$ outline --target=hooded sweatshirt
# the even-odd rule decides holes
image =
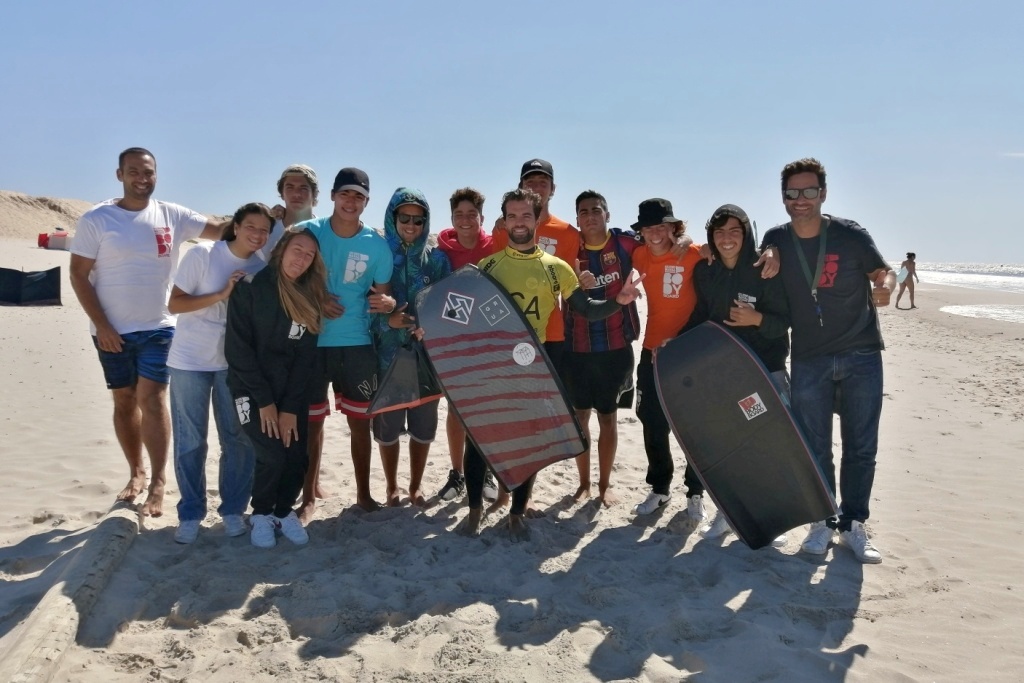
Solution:
[[[433,236],[429,234],[430,210],[424,195],[416,189],[400,187],[394,193],[388,205],[384,222],[384,236],[392,252],[394,268],[390,284],[398,308],[408,304],[405,313],[416,317],[415,296],[419,291],[449,275],[452,271],[449,259],[438,247]],[[388,315],[377,316],[374,331],[376,336],[379,367],[382,372],[390,365],[398,349],[412,338],[409,330],[391,328],[388,324]],[[421,234],[412,244],[405,244],[398,232],[396,224],[396,211],[401,205],[415,204],[423,208],[425,221]]]
[[[781,277],[762,279],[760,267],[753,266],[759,255],[755,246],[755,240],[748,216],[740,207],[729,204],[717,208],[706,226],[708,244],[716,259],[710,266],[703,259],[694,269],[694,283],[698,302],[682,333],[708,320],[723,323],[730,318],[730,310],[736,300],[750,304],[764,316],[760,327],[727,327],[751,347],[770,372],[784,370],[789,350],[788,330],[789,326],[787,301]],[[731,269],[726,267],[714,242],[714,226],[720,225],[730,216],[738,218],[744,229],[743,243],[736,263]]]

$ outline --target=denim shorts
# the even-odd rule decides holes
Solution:
[[[172,327],[121,334],[122,352],[109,352],[99,349],[97,338],[92,336],[102,366],[107,388],[112,390],[135,386],[138,376],[164,385],[169,382],[167,359],[174,332]]]

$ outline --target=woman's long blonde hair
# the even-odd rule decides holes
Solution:
[[[327,270],[320,253],[318,239],[308,230],[287,229],[272,252],[268,266],[277,272],[278,291],[281,303],[286,313],[293,321],[303,325],[311,332],[317,334],[321,331],[323,309],[327,285]],[[305,272],[293,281],[282,275],[280,268],[283,254],[289,243],[300,235],[305,235],[311,238],[317,248],[312,262]]]

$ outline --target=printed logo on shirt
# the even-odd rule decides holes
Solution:
[[[474,304],[474,298],[454,292],[448,293],[442,313],[442,317],[447,320],[465,325],[469,325],[470,317]]]
[[[288,338],[291,340],[300,340],[306,331],[306,326],[297,322],[292,321],[290,329]]]
[[[767,412],[766,407],[756,391],[755,393],[739,401],[738,403],[748,421],[753,419]]]
[[[557,240],[547,237],[541,237],[539,236],[537,240],[537,246],[548,254],[554,255],[557,247]]]
[[[753,307],[757,300],[755,296],[747,294],[741,292],[737,294],[737,300],[743,303],[748,303]]]
[[[617,256],[615,252],[604,252],[601,257],[602,264],[605,266],[612,266],[618,262]]]
[[[665,267],[663,278],[663,296],[666,298],[671,298],[675,299],[680,298],[684,279],[684,275],[685,267],[670,265]]]
[[[480,310],[488,324],[492,327],[508,316],[511,312],[509,308],[503,300],[497,295],[483,303]]]
[[[249,423],[251,420],[251,409],[249,397],[240,397],[235,400],[235,406],[240,420],[240,424],[244,425]]]
[[[817,288],[831,288],[835,285],[835,280],[839,270],[839,254],[826,254],[821,277]]]
[[[154,227],[154,231],[158,252],[158,257],[170,257],[172,250],[172,237],[170,227]]]
[[[346,263],[345,270],[344,283],[353,283],[358,281],[366,272],[369,266],[370,255],[354,252],[350,252]]]
[[[606,273],[604,273],[596,277],[597,285],[599,287],[603,287],[621,279],[621,274],[617,271]]]

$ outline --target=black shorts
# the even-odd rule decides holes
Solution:
[[[567,389],[574,408],[581,410],[593,409],[600,413],[607,414],[615,413],[617,407],[629,407],[631,403],[633,386],[634,355],[631,346],[619,350],[595,352],[577,352],[567,351],[563,356]],[[622,406],[624,398],[629,402]]]
[[[317,363],[311,383],[309,417],[310,421],[323,421],[331,412],[328,397],[329,388],[334,387],[335,409],[351,417],[370,419],[367,410],[377,388],[377,355],[372,345],[337,347],[321,347],[317,349]]]

